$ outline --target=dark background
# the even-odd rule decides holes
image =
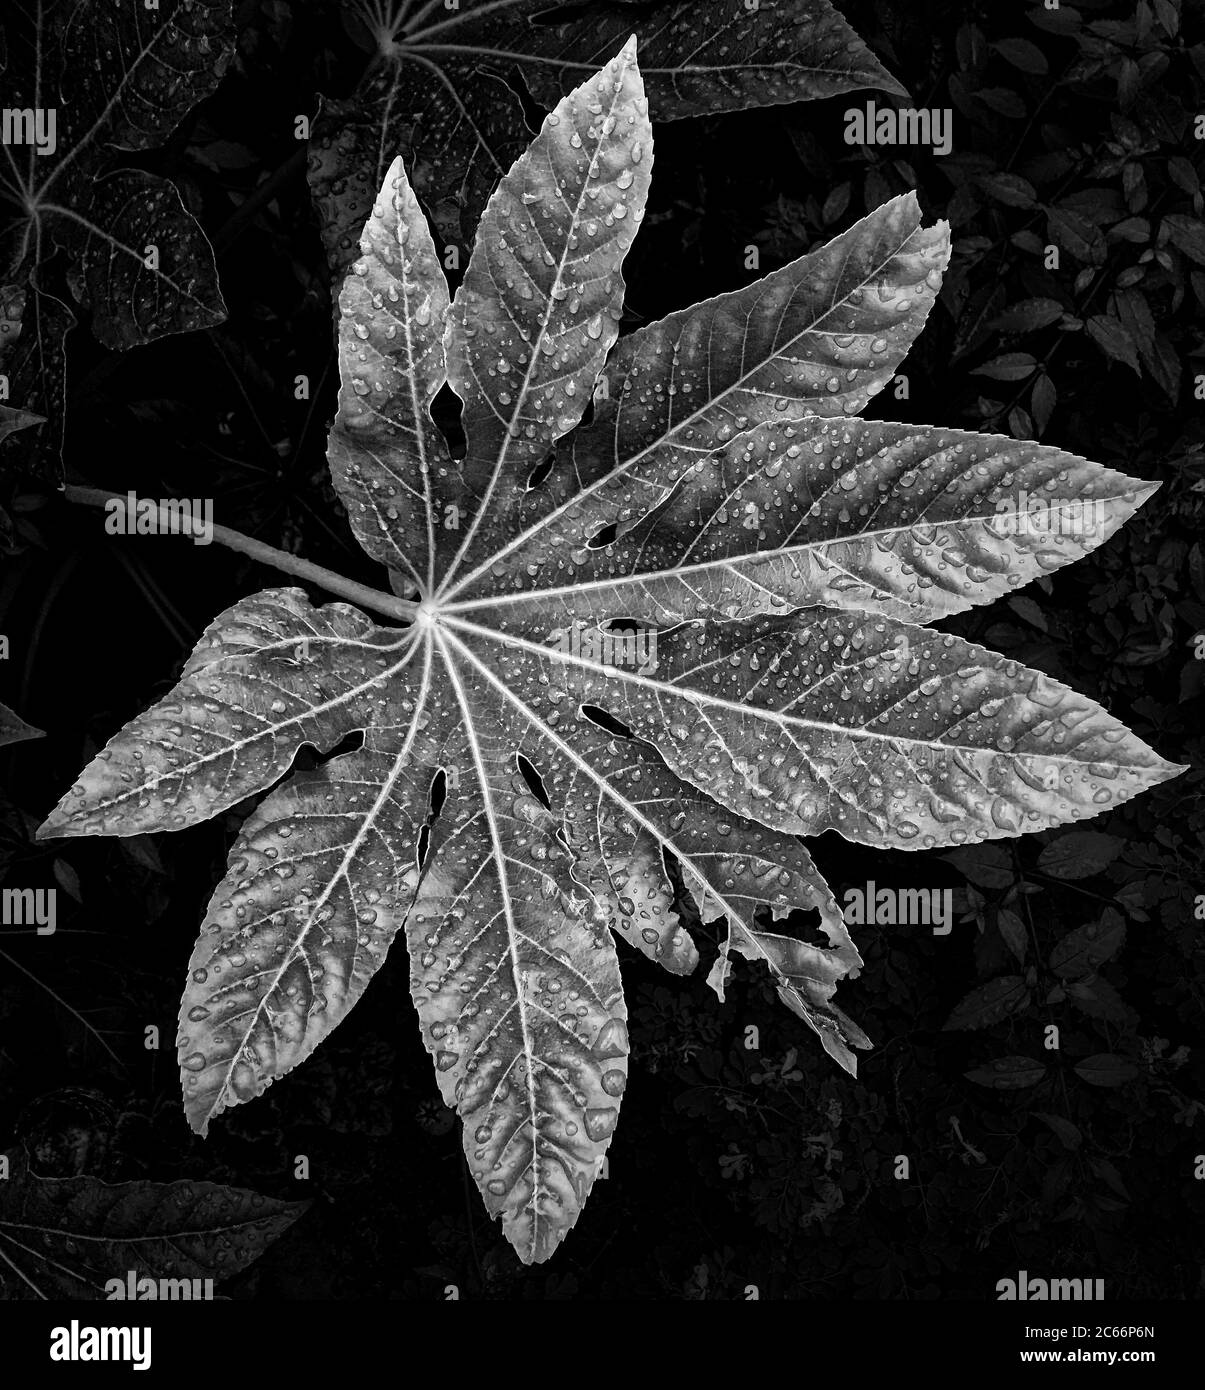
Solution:
[[[864,884],[955,888],[961,919],[946,939],[916,927],[855,929],[867,966],[839,999],[875,1040],[856,1083],[836,1069],[755,969],[739,965],[726,1007],[704,985],[716,928],[696,932],[704,962],[691,980],[671,979],[621,945],[631,1025],[632,1076],[605,1179],[552,1264],[525,1270],[485,1216],[417,1034],[399,946],[348,1019],[305,1065],[197,1139],[184,1122],[172,1039],[185,961],[245,807],[178,835],[36,843],[31,831],[115,729],[168,690],[203,626],[242,595],[289,581],[228,551],[165,536],[128,547],[109,543],[100,511],[72,506],[42,486],[8,483],[18,538],[0,570],[0,626],[13,648],[0,670],[0,697],[48,737],[0,750],[2,882],[59,888],[59,931],[49,939],[0,928],[0,1150],[23,1140],[37,1173],[123,1179],[207,1178],[314,1205],[274,1247],[220,1292],[239,1298],[438,1298],[450,1282],[467,1298],[741,1298],[750,1283],[766,1298],[991,1298],[1000,1277],[1103,1277],[1109,1297],[1199,1298],[1205,1183],[1194,1179],[1194,1154],[1205,1149],[1205,958],[1192,904],[1200,880],[1205,779],[1195,769],[1088,825],[1108,837],[1070,867],[1042,851],[1060,832],[1003,842],[962,860],[861,851],[830,834],[811,846],[836,893]],[[955,252],[938,305],[905,365],[910,398],[876,397],[867,414],[1034,437],[1164,486],[1119,535],[1081,562],[948,626],[1091,695],[1171,761],[1200,763],[1205,684],[1192,639],[1205,625],[1203,412],[1205,252],[1202,206],[1205,25],[1173,4],[1082,3],[1054,18],[1030,4],[852,3],[842,12],[922,106],[953,107],[954,154],[844,144],[844,112],[875,93],[655,125],[656,163],[649,212],[626,264],[628,327],[744,283],[825,241],[890,196],[916,187],[926,216],[952,220]],[[110,354],[79,330],[69,339],[67,478],[124,492],[214,498],[215,519],[374,585],[382,579],[353,543],[325,474],[324,443],[337,385],[327,271],[292,119],[353,88],[364,58],[327,7],[264,3],[242,5],[239,55],[220,87],[146,165],[172,177],[214,243],[229,320],[217,329]],[[1093,972],[1060,965],[1059,939],[1092,923],[1126,941]],[[1022,977],[1005,1017],[972,999],[945,1028],[955,1004],[998,976]],[[992,1086],[992,1061],[1019,1055],[1046,1067],[1036,1085]],[[1075,1065],[1101,1053],[1119,1060],[1085,1080]],[[311,402],[292,399],[298,373],[315,384]],[[293,1180],[294,1155],[309,1155],[311,1181]],[[1042,1048],[1049,1023],[1061,1027],[1061,1050]],[[1061,246],[1060,268],[1043,268],[1045,244]],[[161,1051],[143,1049],[147,1025],[161,1028]],[[897,1154],[910,1156],[910,1178],[892,1178]]]

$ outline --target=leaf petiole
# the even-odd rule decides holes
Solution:
[[[259,562],[303,579],[366,608],[396,619],[412,621],[417,610],[417,603],[382,592],[344,577],[300,557],[281,550],[229,528],[214,524],[206,530],[213,540],[231,549],[247,555]],[[67,500],[87,505],[104,506],[115,500],[124,503],[126,497],[99,489],[66,484],[62,491]],[[157,508],[160,525],[167,530],[191,535],[191,526],[160,504]]]

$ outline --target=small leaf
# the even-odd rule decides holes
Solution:
[[[954,865],[962,875],[977,886],[988,889],[1000,889],[1009,887],[1017,877],[1011,853],[1003,847],[990,844],[982,844],[957,848],[941,856],[945,861]]]
[[[1024,963],[1028,945],[1028,933],[1020,917],[1009,908],[1000,908],[997,913],[997,927],[1003,940],[1019,963]]]
[[[1007,38],[993,42],[992,47],[1013,66],[1026,73],[1037,75],[1046,75],[1049,66],[1045,55],[1037,45],[1028,40],[1020,38]]]
[[[1050,967],[1064,979],[1075,979],[1090,973],[1110,959],[1123,947],[1125,939],[1125,924],[1120,914],[1108,908],[1099,923],[1091,923],[1071,931],[1056,944],[1050,955]]]
[[[1011,1055],[996,1059],[981,1067],[965,1072],[964,1076],[978,1084],[996,1089],[1007,1090],[1023,1089],[1038,1084],[1046,1074],[1046,1068],[1044,1064],[1031,1058],[1017,1055]]]
[[[1093,1085],[1105,1087],[1118,1087],[1135,1079],[1139,1074],[1139,1070],[1135,1064],[1128,1059],[1112,1053],[1101,1053],[1092,1055],[1075,1065],[1074,1070],[1084,1080]]]
[[[1126,364],[1137,374],[1141,374],[1135,345],[1129,333],[1119,319],[1106,315],[1094,315],[1086,321],[1086,331],[1109,359]]]
[[[1021,352],[1013,352],[1000,355],[976,368],[971,369],[971,375],[983,375],[996,380],[1011,381],[1023,380],[1031,375],[1037,364],[1032,354]]]
[[[1103,233],[1091,221],[1070,209],[1056,207],[1048,212],[1047,234],[1050,241],[1087,265],[1102,265],[1107,258],[1107,247]]]
[[[1123,838],[1094,830],[1073,830],[1060,835],[1044,847],[1038,859],[1037,867],[1043,872],[1060,879],[1073,880],[1089,877],[1099,873],[1110,864],[1125,847],[1126,842]]]
[[[1008,600],[1008,606],[1023,619],[1030,624],[1043,632],[1049,632],[1049,628],[1045,614],[1039,605],[1032,599],[1026,596],[1014,596]]]
[[[72,865],[60,857],[56,857],[52,864],[52,870],[56,881],[66,894],[77,902],[82,902],[81,889],[78,874]]]
[[[1098,1156],[1093,1156],[1088,1159],[1089,1166],[1096,1175],[1102,1178],[1109,1187],[1120,1197],[1127,1202],[1131,1200],[1130,1195],[1116,1166],[1109,1159]]]
[[[1034,1116],[1044,1122],[1061,1141],[1065,1149],[1072,1151],[1078,1150],[1082,1144],[1083,1136],[1080,1128],[1064,1117],[1056,1114],[1034,1111]]]
[[[1017,175],[1003,172],[980,175],[977,182],[980,187],[998,202],[1011,207],[1028,208],[1036,206],[1036,193],[1029,181]]]
[[[1031,407],[1038,433],[1044,433],[1057,402],[1057,390],[1051,378],[1044,371],[1034,383],[1031,395]]]
[[[1107,981],[1096,976],[1068,983],[1067,996],[1074,1006],[1090,1018],[1102,1019],[1125,1027],[1137,1025],[1138,1015],[1124,1001],[1116,989]]]
[[[1036,297],[1019,301],[994,318],[989,326],[1001,332],[1024,332],[1047,326],[1061,318],[1064,311],[1062,304],[1055,299]]]
[[[1192,217],[1182,214],[1171,214],[1163,218],[1161,229],[1174,246],[1199,264],[1205,264],[1205,227],[1199,217]]]
[[[1023,977],[1015,974],[997,978],[967,994],[952,1011],[943,1026],[944,1031],[985,1028],[1024,1009],[1030,1001],[1030,992]]]
[[[974,99],[981,102],[992,111],[1009,119],[1022,119],[1028,113],[1025,104],[1015,92],[1005,88],[984,88],[974,92]]]

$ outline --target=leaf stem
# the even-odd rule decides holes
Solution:
[[[300,557],[268,545],[229,528],[214,524],[205,531],[212,539],[261,563],[306,580],[330,592],[364,607],[396,619],[413,620],[418,603],[382,592],[344,577]],[[90,487],[66,485],[62,490],[67,500],[87,505],[104,506],[114,499],[125,504],[125,496]],[[191,524],[156,502],[160,529],[196,535]],[[150,499],[139,499],[141,505]]]

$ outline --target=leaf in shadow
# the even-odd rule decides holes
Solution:
[[[252,1263],[302,1215],[310,1203],[279,1201],[242,1188],[185,1180],[165,1184],[141,1180],[110,1185],[91,1176],[50,1180],[31,1175],[22,1154],[15,1154],[7,1180],[0,1181],[0,1285],[8,1299],[104,1299],[106,1281],[119,1277],[124,1283],[128,1272],[154,1279],[221,1279],[240,1272]]]
[[[546,0],[505,0],[452,13],[432,3],[407,8],[402,28],[385,21],[367,4],[352,7],[377,57],[352,98],[325,102],[313,136],[309,174],[333,276],[341,276],[355,258],[358,236],[394,157],[403,155],[415,190],[445,241],[466,243],[494,186],[532,136],[523,112],[525,99],[548,109],[600,66],[631,34],[636,35],[651,117],[660,120],[821,98],[865,87],[907,96],[827,0],[763,0],[752,10],[733,0],[663,0],[649,4],[586,3],[554,9]]]
[[[56,481],[62,474],[63,337],[75,319],[70,309],[39,285],[39,268],[59,247],[67,253],[67,281],[101,345],[120,350],[170,334],[214,326],[225,316],[210,245],[171,182],[157,175],[121,167],[124,155],[150,150],[165,142],[191,108],[215,89],[234,51],[230,0],[164,0],[154,7],[89,0],[21,0],[6,7],[0,38],[6,104],[31,116],[0,154],[0,191],[21,210],[0,232],[0,279],[6,320],[20,323],[20,333],[3,358],[12,402],[47,417],[47,424],[24,448],[23,460]]]

